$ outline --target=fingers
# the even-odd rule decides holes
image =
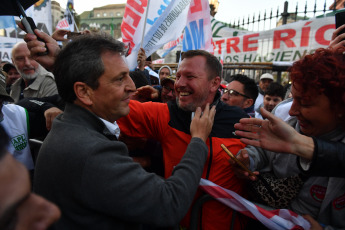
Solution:
[[[270,119],[268,120],[272,121],[276,118],[272,113],[267,111],[267,110],[262,107],[261,106],[260,110],[262,117],[265,118]]]
[[[200,107],[197,107],[197,108],[195,112],[195,117],[200,117],[202,112]]]
[[[45,33],[40,31],[41,30],[35,29],[35,34],[47,43],[56,43],[56,42],[52,37]]]
[[[343,24],[343,25],[339,27],[333,32],[332,36],[332,40],[334,40],[337,36],[342,35],[338,33],[341,32],[344,28],[345,30],[345,24]]]
[[[45,112],[46,126],[47,130],[49,131],[51,129],[52,119],[52,114],[48,112],[46,114]]]

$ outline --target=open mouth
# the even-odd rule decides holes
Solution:
[[[189,92],[180,92],[180,96],[182,97],[191,95],[191,93]]]

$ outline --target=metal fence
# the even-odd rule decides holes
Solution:
[[[279,25],[283,25],[291,22],[295,22],[299,20],[306,20],[311,17],[315,17],[321,15],[325,15],[332,12],[336,10],[336,0],[334,2],[332,9],[327,9],[326,0],[323,5],[317,5],[317,3],[311,4],[306,1],[304,7],[299,7],[297,2],[293,12],[288,12],[288,4],[287,0],[284,4],[283,10],[279,9],[279,7],[275,10],[266,11],[262,13],[253,13],[253,15],[249,15],[241,18],[236,19],[232,19],[228,22],[222,22],[231,28],[242,29],[249,31],[261,31],[271,29]]]

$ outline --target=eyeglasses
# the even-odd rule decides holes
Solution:
[[[229,97],[234,96],[242,96],[246,98],[250,98],[248,96],[238,92],[232,89],[228,90],[230,89],[223,89],[223,94],[229,93],[228,94]]]
[[[167,86],[163,86],[162,89],[164,91],[166,92],[164,93],[170,93],[171,90],[172,94],[175,94],[174,88],[171,88]]]

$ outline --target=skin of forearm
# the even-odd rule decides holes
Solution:
[[[294,139],[294,143],[292,145],[292,151],[291,153],[301,157],[308,160],[312,160],[314,151],[314,143],[312,138],[301,134],[297,134]]]

